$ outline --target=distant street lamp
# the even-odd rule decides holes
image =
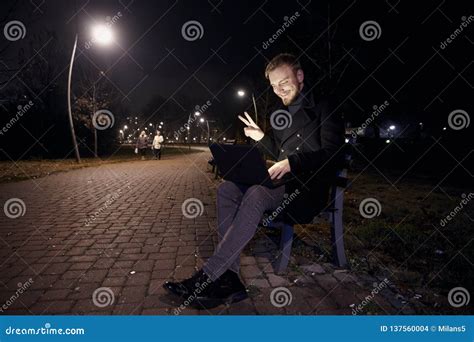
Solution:
[[[253,103],[255,115],[255,123],[258,124],[257,121],[258,116],[257,112],[257,108],[254,94],[252,91],[251,95]],[[244,90],[241,89],[237,91],[237,95],[240,97],[244,97],[246,94]]]
[[[210,145],[210,141],[212,141],[212,138],[210,136],[210,129],[209,122],[215,122],[215,120],[209,120],[205,119],[207,127],[207,144]]]
[[[193,113],[190,113],[188,117],[188,124],[187,128],[188,132],[188,137],[190,133],[191,117],[191,116]],[[194,113],[194,114],[195,116],[199,116],[200,114],[201,113],[197,111],[195,112]],[[191,146],[189,142],[189,146],[188,147],[190,151],[191,147]]]
[[[209,122],[207,119],[203,118],[201,118],[200,121],[202,123],[206,122],[207,130],[207,143],[209,144],[210,133]]]

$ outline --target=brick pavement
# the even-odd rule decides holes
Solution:
[[[265,232],[259,232],[243,253],[241,274],[250,294],[250,299],[227,307],[223,306],[211,310],[199,311],[189,308],[177,311],[160,285],[169,278],[183,279],[191,275],[213,251],[216,243],[215,189],[218,183],[207,169],[208,152],[194,154],[164,157],[161,161],[142,161],[118,163],[54,174],[43,178],[0,185],[0,197],[2,206],[11,198],[21,199],[25,205],[24,215],[17,218],[8,218],[4,209],[0,223],[0,314],[135,314],[140,315],[213,314],[350,314],[360,304],[364,307],[362,312],[395,313],[403,306],[393,290],[388,286],[368,301],[363,302],[381,280],[335,269],[329,264],[298,265],[293,257],[287,276],[274,275],[270,262],[275,252],[275,246]],[[183,216],[182,203],[189,198],[195,198],[203,203],[203,211],[195,219]],[[408,306],[401,313],[413,313]],[[281,291],[280,295],[271,297],[273,291]],[[12,206],[10,216],[16,215]]]

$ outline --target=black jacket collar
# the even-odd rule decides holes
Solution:
[[[288,110],[292,116],[299,110],[302,108],[313,108],[315,105],[314,97],[312,92],[308,90],[308,86],[304,84],[303,88],[297,98],[293,103],[288,106]]]

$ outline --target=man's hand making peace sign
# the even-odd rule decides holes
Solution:
[[[246,118],[243,117],[239,115],[238,117],[247,127],[244,128],[244,134],[248,137],[252,138],[253,140],[258,141],[262,139],[264,135],[264,133],[252,119],[248,113],[244,112]]]
[[[260,141],[264,137],[264,133],[252,119],[248,113],[244,112],[246,118],[239,115],[238,118],[248,127],[244,127],[244,134],[249,137],[256,141]],[[268,170],[271,179],[280,179],[287,173],[291,171],[289,161],[287,158],[283,160],[278,162],[271,166]]]

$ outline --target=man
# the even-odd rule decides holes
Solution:
[[[287,126],[283,129],[277,125],[278,118],[270,117],[273,129],[273,137],[264,133],[247,113],[239,118],[246,126],[244,130],[245,135],[257,142],[257,147],[265,154],[277,161],[268,171],[272,179],[280,179],[286,175],[293,177],[286,184],[272,189],[260,185],[246,186],[226,181],[219,185],[217,192],[217,207],[219,243],[214,254],[194,276],[181,282],[166,282],[163,287],[198,308],[214,307],[223,303],[230,303],[245,299],[247,295],[245,287],[239,279],[239,261],[241,252],[254,235],[265,211],[273,211],[291,194],[292,201],[278,217],[293,223],[309,223],[327,203],[329,188],[328,179],[333,176],[339,160],[339,154],[344,142],[344,129],[340,118],[332,112],[327,101],[312,94],[310,86],[304,83],[304,73],[296,57],[290,54],[280,54],[271,60],[266,67],[265,76],[269,80],[274,92],[282,101],[284,107],[271,115],[287,115]]]
[[[163,143],[164,139],[159,130],[157,130],[156,135],[155,135],[153,140],[152,147],[154,155],[154,159],[156,159],[160,160],[161,158],[161,143]]]

